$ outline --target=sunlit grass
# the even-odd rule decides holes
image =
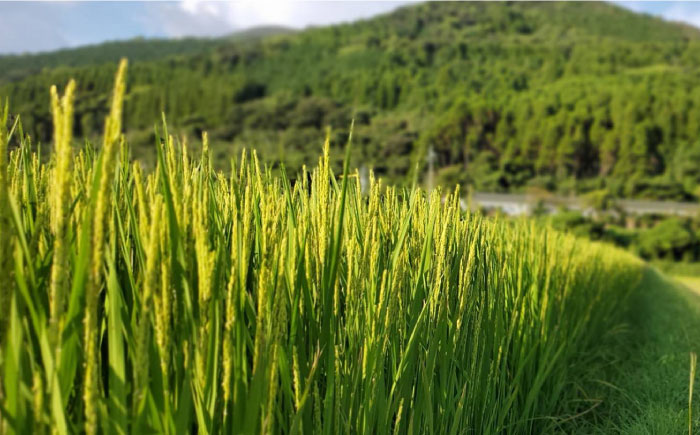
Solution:
[[[0,289],[4,310],[0,363],[2,378],[2,429],[8,432],[203,433],[538,433],[554,426],[577,372],[575,356],[591,348],[617,318],[627,295],[640,279],[641,263],[626,253],[552,232],[527,222],[495,222],[461,211],[459,193],[388,187],[373,178],[365,195],[347,160],[342,178],[331,171],[328,142],[316,167],[300,174],[296,184],[261,167],[254,153],[234,161],[230,176],[213,171],[206,136],[201,151],[192,152],[169,136],[164,122],[157,143],[158,163],[153,173],[144,173],[137,162],[130,163],[128,147],[119,133],[125,65],[119,74],[100,152],[89,146],[67,159],[71,87],[62,99],[54,92],[55,154],[43,164],[19,130],[14,131],[22,145],[4,161],[10,131],[0,131],[0,206],[0,252]]]
[[[695,378],[689,359],[689,354],[697,354],[700,344],[700,297],[693,291],[649,267],[638,289],[634,291],[629,300],[630,309],[625,320],[626,327],[608,336],[608,342],[599,358],[603,361],[588,376],[598,386],[587,389],[589,397],[601,400],[601,404],[592,412],[564,427],[564,433],[589,434],[634,434],[697,433],[700,426],[698,415],[698,390],[691,387]]]

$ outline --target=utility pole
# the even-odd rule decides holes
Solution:
[[[364,194],[368,192],[369,188],[369,183],[368,170],[367,166],[364,164],[360,167],[359,172],[361,192],[362,193]]]
[[[430,145],[426,158],[428,163],[428,173],[427,188],[428,192],[432,191],[434,187],[434,164],[437,154],[435,153],[432,145]]]

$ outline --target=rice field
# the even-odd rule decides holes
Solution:
[[[158,130],[156,169],[148,172],[130,158],[121,123],[127,66],[120,65],[102,144],[75,148],[72,134],[74,83],[51,93],[54,141],[50,158],[42,158],[18,125],[8,125],[7,107],[0,125],[0,433],[326,433],[536,433],[553,430],[573,406],[581,359],[619,319],[626,299],[641,277],[642,264],[627,253],[551,231],[526,221],[495,221],[460,210],[460,192],[386,186],[372,177],[365,193],[347,156],[342,175],[332,172],[327,142],[316,166],[291,179],[260,166],[254,151],[232,162],[230,174],[213,171],[206,134],[195,148],[169,136],[165,121]],[[22,144],[8,152],[10,139]]]

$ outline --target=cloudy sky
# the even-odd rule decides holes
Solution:
[[[280,0],[274,1],[259,0],[253,1],[216,2],[197,0],[136,2],[0,2],[0,54],[44,51],[96,43],[108,40],[128,39],[139,36],[148,37],[217,36],[238,30],[261,25],[282,25],[296,28],[355,20],[390,11],[410,1],[386,1],[382,2],[350,1],[320,2]],[[683,21],[700,27],[700,3],[678,2],[615,2],[633,10],[651,13],[672,20]]]

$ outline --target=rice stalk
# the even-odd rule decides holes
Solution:
[[[130,151],[120,129],[126,63],[121,63],[100,151],[88,144],[73,155],[69,128],[73,84],[61,99],[54,90],[52,100],[56,134],[53,159],[42,160],[26,138],[8,155],[6,123],[0,125],[0,194],[0,244],[0,297],[11,309],[0,340],[0,371],[4,376],[0,401],[5,427],[20,434],[54,427],[56,432],[173,433],[181,431],[208,433],[548,433],[555,429],[552,417],[577,406],[571,381],[583,372],[576,356],[596,350],[600,338],[617,323],[643,271],[643,264],[627,253],[523,221],[502,221],[461,210],[461,192],[386,186],[371,173],[365,192],[347,160],[342,170],[333,164],[330,138],[325,139],[317,165],[289,178],[261,165],[255,152],[244,152],[227,175],[215,172],[206,134],[199,157],[188,155],[187,146],[168,133],[165,121],[157,143],[158,163],[152,172],[129,160]]]

